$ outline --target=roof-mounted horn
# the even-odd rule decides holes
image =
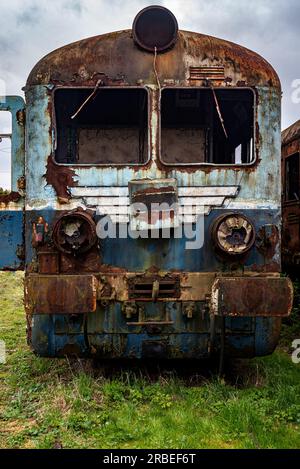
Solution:
[[[150,52],[163,52],[172,47],[176,43],[178,32],[178,23],[173,13],[166,8],[161,6],[149,6],[140,11],[135,18],[132,26],[134,42],[141,48]]]

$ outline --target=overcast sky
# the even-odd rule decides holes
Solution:
[[[21,90],[31,69],[40,58],[49,52],[70,42],[111,31],[130,28],[137,12],[147,5],[159,4],[170,8],[177,18],[180,29],[195,31],[230,40],[245,46],[259,53],[269,61],[279,74],[283,88],[283,101],[282,128],[285,128],[300,118],[300,103],[292,102],[292,82],[298,79],[300,84],[299,50],[300,22],[300,0],[156,0],[152,1],[136,0],[0,0],[1,27],[0,32],[0,79],[5,81],[7,94],[22,94]],[[3,164],[6,153],[2,148],[7,148],[2,141],[0,145],[0,156]],[[6,130],[2,120],[2,127],[0,131]],[[0,172],[4,170],[0,160]]]

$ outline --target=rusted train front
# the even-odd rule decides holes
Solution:
[[[150,7],[137,14],[132,29],[86,39],[54,51],[40,61],[31,72],[26,85],[26,196],[16,187],[15,198],[2,204],[2,215],[16,216],[15,223],[22,223],[21,213],[23,201],[25,205],[25,260],[20,261],[21,248],[9,261],[16,266],[25,265],[25,302],[28,321],[28,339],[34,351],[41,356],[62,356],[66,355],[139,358],[205,358],[215,351],[242,358],[272,353],[279,337],[281,318],[291,313],[292,289],[289,279],[281,277],[280,248],[281,202],[280,179],[280,126],[281,92],[279,79],[272,67],[260,56],[238,45],[206,35],[178,30],[176,18],[163,7]],[[13,239],[11,245],[23,244]]]

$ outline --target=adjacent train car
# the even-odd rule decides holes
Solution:
[[[0,109],[12,112],[12,192],[0,197],[0,261],[2,269],[25,269],[25,304],[28,326],[28,341],[35,353],[48,357],[72,355],[101,358],[206,358],[215,353],[222,356],[253,357],[272,353],[278,341],[282,316],[290,315],[293,295],[291,281],[281,274],[281,164],[281,86],[276,72],[264,58],[237,44],[198,33],[179,30],[176,17],[164,7],[152,6],[138,13],[131,29],[85,39],[58,49],[41,59],[29,75],[25,89],[26,105],[20,97],[8,97],[1,101]]]
[[[300,252],[300,168],[299,164],[300,150],[300,119],[292,125],[282,132],[282,188],[283,224],[282,257],[284,268],[290,273],[295,276],[299,276]]]

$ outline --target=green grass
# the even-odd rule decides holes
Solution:
[[[26,344],[23,306],[22,273],[0,273],[0,315],[0,339],[5,340],[8,351],[8,359],[6,365],[0,365],[0,447],[5,448],[227,448],[300,448],[300,365],[293,364],[289,354],[283,349],[268,357],[237,364],[229,379],[224,380],[214,376],[200,376],[195,370],[184,376],[178,371],[154,373],[126,368],[106,376],[101,369],[95,369],[89,360],[43,359],[33,355]],[[288,332],[284,328],[284,341],[288,344]]]

